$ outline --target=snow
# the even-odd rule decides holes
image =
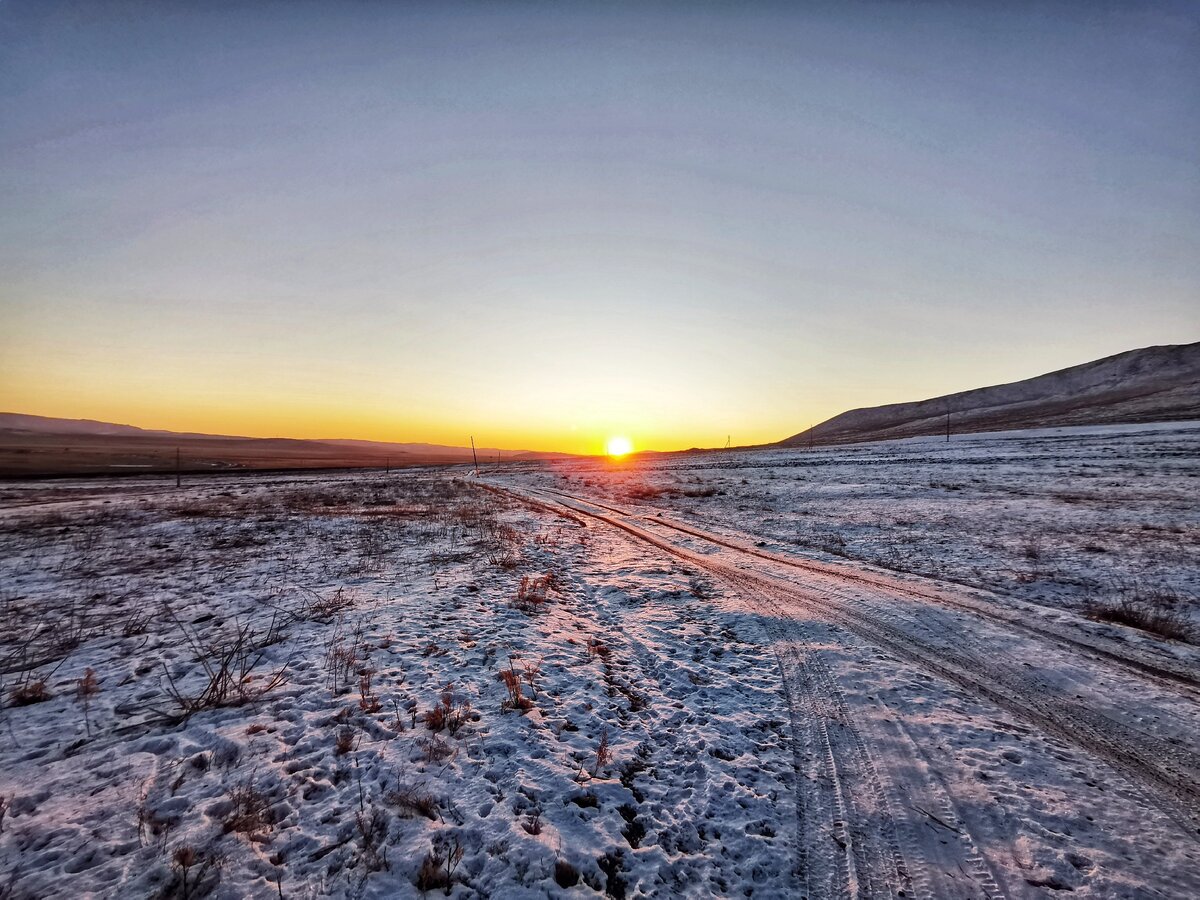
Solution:
[[[0,488],[0,651],[4,704],[0,711],[0,894],[16,897],[343,897],[750,896],[978,897],[991,896],[1179,897],[1199,895],[1200,649],[1083,614],[1134,580],[1170,592],[1185,609],[1200,577],[1200,425],[1070,429],[844,447],[503,465],[477,478],[458,468],[362,474],[224,474],[184,482],[136,475],[91,481],[11,482]],[[184,714],[209,683],[204,667],[244,629],[250,678],[231,680],[225,702]],[[420,869],[433,849],[463,852],[445,889],[445,866]],[[19,706],[11,693],[41,679],[51,697]],[[425,715],[439,706],[462,724],[433,731]],[[100,682],[94,696],[78,694],[88,668]],[[520,703],[500,675],[517,676]]]
[[[276,896],[280,886],[285,896],[417,896],[417,871],[438,834],[459,840],[466,849],[455,878],[454,896],[560,894],[554,875],[559,859],[579,872],[581,890],[641,890],[681,896],[722,895],[746,883],[781,892],[791,855],[776,805],[793,779],[783,711],[769,660],[746,659],[732,621],[696,596],[685,573],[565,519],[533,513],[446,474],[212,479],[178,493],[152,481],[128,481],[124,499],[81,500],[79,483],[15,489],[46,506],[10,506],[4,521],[5,651],[13,666],[49,655],[36,671],[47,678],[52,700],[4,709],[1,793],[12,801],[0,835],[0,885],[12,880],[17,897],[93,892],[101,896],[182,896],[176,850],[224,860],[212,896]],[[203,677],[184,632],[209,643],[238,623],[280,632],[254,673],[261,679],[286,666],[286,684],[246,704],[202,711],[175,725],[168,672],[185,695],[200,693]],[[269,801],[269,824],[247,834],[227,830],[231,788],[249,783]],[[455,735],[431,732],[422,720],[448,687],[456,703],[470,702],[469,718]],[[529,712],[501,709],[507,692],[496,676],[508,666],[536,668]],[[544,610],[529,614],[512,607],[522,574],[559,573]],[[355,816],[379,812],[388,867],[374,870]],[[337,641],[357,648],[349,684],[333,686],[326,662]],[[74,685],[90,666],[101,680],[86,723]],[[432,820],[396,803],[397,788],[434,798]],[[318,619],[303,610],[340,590],[345,608]],[[369,670],[380,710],[363,710],[359,672]],[[50,646],[58,635],[78,627],[82,640],[62,658]],[[613,761],[595,771],[596,750],[606,728]],[[335,746],[339,729],[349,728],[355,745],[342,755]],[[515,568],[500,568],[489,557],[515,551]],[[145,633],[121,633],[144,615]],[[528,833],[539,810],[540,833]]]
[[[1086,603],[1115,597],[1134,583],[1196,597],[1200,588],[1200,422],[1043,429],[938,438],[922,437],[834,448],[776,450],[653,457],[617,470],[605,462],[547,467],[528,477],[528,483],[581,491],[629,506],[669,510],[707,528],[734,530],[768,540],[773,547],[826,559],[842,558],[990,589],[1034,603],[1080,610]]]

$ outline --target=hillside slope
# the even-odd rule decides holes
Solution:
[[[1200,342],[1190,344],[1157,346],[1134,350],[1013,383],[981,388],[924,400],[848,411],[784,440],[773,446],[847,443],[943,433],[949,411],[951,431],[962,433],[1059,426],[1129,423],[1200,418]]]
[[[431,465],[474,462],[476,456],[469,447],[455,447],[418,443],[396,443],[355,440],[318,440],[283,438],[258,438],[151,430],[121,424],[0,412],[0,478],[51,475],[144,472],[201,471],[235,469],[294,469]],[[478,449],[480,465],[562,456],[521,450]]]

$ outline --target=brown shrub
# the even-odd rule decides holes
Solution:
[[[373,713],[377,712],[381,709],[382,705],[377,695],[374,694],[371,683],[372,671],[366,670],[360,676],[360,681],[359,686],[360,694],[359,707],[365,713]]]
[[[224,822],[224,831],[246,834],[255,834],[269,829],[274,822],[269,799],[251,781],[247,780],[230,788],[228,794],[228,798],[232,805],[232,810]]]
[[[12,706],[25,706],[47,701],[52,697],[44,680],[30,680],[19,684],[10,691],[9,698]]]
[[[512,709],[523,712],[532,708],[534,703],[523,695],[521,684],[522,679],[510,660],[510,668],[500,670],[498,677],[505,686],[508,692],[508,697],[502,704],[502,709]]]
[[[439,704],[425,713],[424,718],[427,727],[431,730],[437,732],[445,729],[452,735],[456,735],[469,716],[471,707],[469,701],[461,700],[454,695],[451,685],[448,685],[441,695]]]
[[[542,575],[532,577],[527,575],[522,577],[518,590],[517,598],[512,602],[512,606],[524,612],[532,614],[542,609],[548,601],[549,592],[557,583],[557,579],[554,573],[548,572]]]
[[[1086,608],[1087,614],[1097,620],[1111,622],[1131,627],[1166,638],[1192,643],[1197,637],[1187,608],[1196,601],[1164,588],[1151,589],[1135,582],[1119,582],[1114,586],[1119,595],[1115,600],[1091,602]]]
[[[354,748],[355,738],[355,732],[352,726],[347,725],[338,728],[335,734],[335,753],[338,755],[344,755],[349,752]]]
[[[419,815],[432,821],[437,819],[438,804],[432,794],[417,786],[398,783],[395,789],[387,794],[385,799],[391,804],[399,808],[402,814],[408,816]]]
[[[449,888],[449,879],[444,867],[444,859],[436,850],[431,848],[424,858],[418,871],[415,884],[418,889],[423,893],[436,888]]]

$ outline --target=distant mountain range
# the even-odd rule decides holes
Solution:
[[[1200,419],[1200,342],[1188,344],[1156,346],[1133,350],[1013,383],[975,389],[924,400],[848,411],[771,446],[851,443],[945,433],[948,412],[950,429],[958,433],[1024,429],[1029,428]]]
[[[14,413],[0,413],[0,476],[108,473],[126,471],[172,471],[177,464],[186,471],[280,468],[311,468],[404,466],[472,462],[472,448],[420,443],[399,443],[341,439],[313,440],[182,433],[83,419],[64,419]],[[479,464],[562,457],[568,454],[476,448]]]

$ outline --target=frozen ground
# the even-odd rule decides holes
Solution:
[[[1198,613],[1190,599],[1200,596],[1200,422],[1151,425],[1063,428],[941,438],[923,438],[814,450],[782,450],[653,457],[616,469],[605,462],[558,464],[525,477],[528,483],[671,512],[706,527],[743,530],[779,549],[830,559],[842,557],[900,571],[982,587],[1031,602],[1076,609],[1136,592],[1180,596],[1182,608]]]
[[[182,491],[151,481],[9,486],[2,520],[4,709],[0,710],[0,894],[6,897],[419,896],[422,883],[437,897],[459,848],[449,893],[455,896],[545,896],[564,892],[682,896],[785,892],[792,862],[791,831],[778,813],[795,791],[786,711],[771,657],[754,652],[746,623],[695,591],[682,567],[571,519],[528,509],[445,473],[405,473],[388,476],[213,479]],[[232,656],[234,673],[226,700],[184,716],[180,702],[203,695],[223,656]],[[444,703],[457,728],[430,729],[425,715]],[[518,609],[521,580],[551,578]],[[90,667],[99,683],[85,708],[78,687]],[[499,673],[517,674],[518,709]],[[16,698],[43,682],[48,699]],[[596,758],[606,733],[611,759]]]
[[[344,476],[217,476],[178,489],[158,479],[10,484],[0,487],[0,658],[4,681],[0,733],[0,897],[615,896],[904,897],[1190,897],[1200,895],[1200,652],[1191,644],[1086,615],[1132,591],[1187,615],[1197,576],[1197,427],[1176,426],[888,444],[838,450],[663,457],[617,465],[588,461],[498,470],[476,480],[461,469]]]

